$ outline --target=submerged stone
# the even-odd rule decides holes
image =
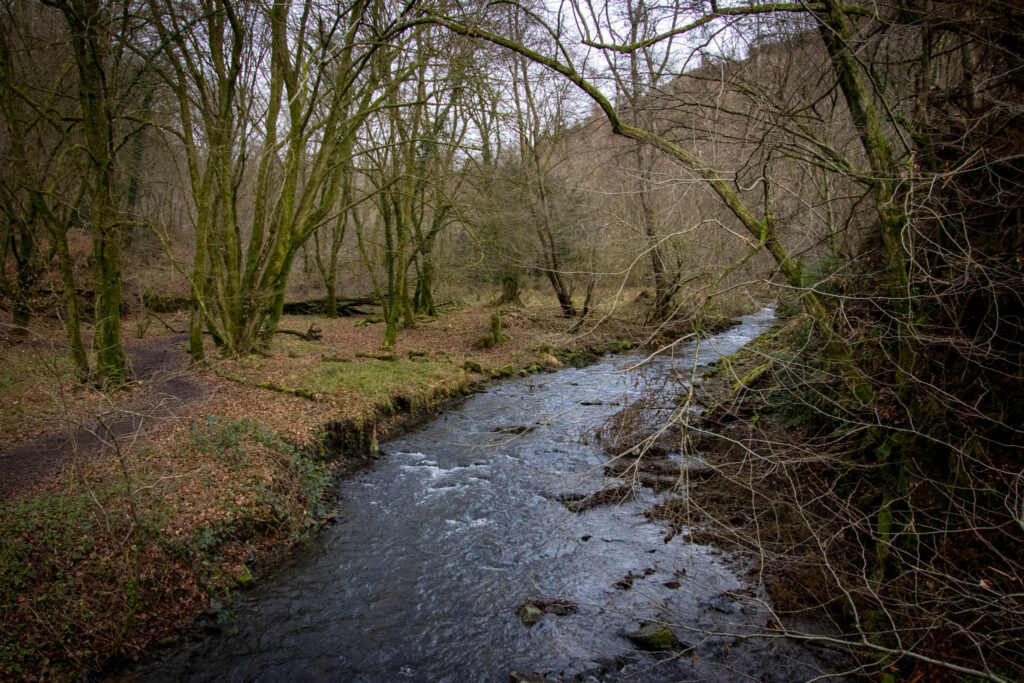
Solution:
[[[243,565],[242,570],[236,577],[235,579],[238,586],[244,588],[250,587],[254,582],[254,578],[251,572],[247,566]]]
[[[550,612],[558,616],[565,616],[574,612],[575,608],[572,606],[565,604],[558,603],[554,603],[550,605]]]
[[[636,630],[626,632],[625,636],[640,648],[653,651],[670,650],[677,647],[681,644],[669,626],[663,623],[649,623]]]
[[[536,624],[544,615],[544,611],[530,602],[525,602],[517,611],[518,616],[524,625],[529,628]]]
[[[517,609],[517,614],[521,621],[529,628],[538,622],[544,615],[549,613],[558,616],[566,616],[576,612],[576,605],[566,600],[549,600],[531,599],[526,601]]]

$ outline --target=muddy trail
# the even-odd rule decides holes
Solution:
[[[189,637],[134,669],[110,674],[114,679],[143,681],[412,680],[473,680],[802,681],[843,670],[844,662],[835,652],[777,637],[769,602],[745,558],[666,535],[666,527],[645,518],[644,511],[663,499],[659,493],[604,475],[604,456],[586,442],[607,419],[674,373],[692,367],[694,350],[691,346],[672,358],[661,358],[636,371],[637,356],[608,357],[590,367],[500,382],[382,446],[387,453],[374,467],[340,483],[337,520],[252,589],[211,611],[202,630],[216,635]],[[766,310],[702,345],[701,365],[735,350],[771,325],[772,313]],[[601,505],[589,506],[587,497],[597,491],[611,491]]]
[[[148,344],[126,348],[135,380],[149,386],[144,398],[112,410],[106,414],[65,430],[45,434],[0,451],[0,501],[30,488],[78,459],[95,458],[116,440],[121,440],[145,430],[179,414],[185,406],[204,397],[207,392],[204,386],[187,375],[188,359],[185,350],[185,334],[178,334]]]

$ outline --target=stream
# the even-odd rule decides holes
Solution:
[[[574,514],[556,499],[561,492],[595,492],[605,484],[599,451],[582,440],[652,382],[661,382],[674,366],[690,370],[695,349],[691,344],[639,371],[626,371],[640,356],[610,356],[591,366],[499,382],[381,447],[388,454],[370,469],[340,483],[338,519],[249,591],[234,596],[223,632],[160,655],[122,678],[147,681],[408,680],[508,681],[512,671],[559,680],[720,681],[801,681],[840,670],[844,662],[832,651],[771,637],[742,638],[743,634],[768,633],[769,614],[744,562],[712,547],[688,544],[679,535],[665,543],[665,529],[641,514],[659,497],[638,488],[636,499]],[[700,346],[700,366],[735,350],[771,326],[774,314],[767,308]],[[680,655],[641,652],[622,633],[640,627],[646,618],[666,622],[691,649]],[[568,615],[547,614],[528,629],[516,614],[527,599],[569,601],[578,607]],[[629,574],[639,575],[628,589],[615,584]]]

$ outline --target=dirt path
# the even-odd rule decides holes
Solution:
[[[150,385],[147,398],[113,409],[105,415],[73,430],[45,434],[0,452],[0,500],[6,499],[31,487],[70,464],[74,458],[93,458],[103,452],[107,444],[155,425],[180,413],[182,408],[206,395],[206,388],[186,374],[188,363],[184,349],[185,335],[176,335],[142,346],[126,348],[137,380]]]

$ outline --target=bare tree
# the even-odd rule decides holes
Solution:
[[[279,0],[266,6],[236,6],[228,0],[220,0],[190,16],[173,4],[151,2],[153,20],[162,37],[167,63],[166,78],[179,102],[182,141],[186,152],[197,234],[192,287],[195,304],[189,347],[194,358],[202,360],[202,335],[204,326],[227,353],[240,353],[269,342],[282,312],[286,283],[295,255],[323,223],[335,219],[348,161],[357,133],[370,113],[383,104],[406,75],[389,70],[390,59],[402,48],[387,43],[386,36],[398,17],[386,3],[364,1],[328,9],[307,1],[297,5]],[[250,153],[260,159],[252,182],[252,214],[246,231],[238,207],[239,189]],[[307,62],[318,67],[307,76]],[[197,58],[208,53],[209,63]]]

